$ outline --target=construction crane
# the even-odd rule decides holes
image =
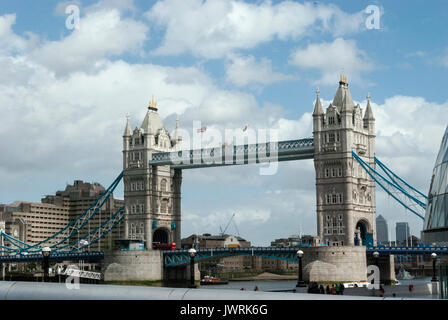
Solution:
[[[234,213],[227,224],[224,230],[223,231],[220,225],[220,232],[221,230],[220,235],[222,236],[224,235],[230,224],[235,215],[235,213]],[[234,221],[234,225],[238,233],[238,237],[239,236],[239,232],[237,227]]]

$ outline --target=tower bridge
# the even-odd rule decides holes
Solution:
[[[307,249],[314,260],[324,260],[345,270],[340,276],[339,281],[348,274],[352,277],[365,277],[366,255],[376,242],[376,226],[375,181],[387,192],[391,192],[380,181],[387,180],[389,188],[394,188],[422,207],[423,202],[415,198],[392,172],[386,172],[389,180],[378,173],[375,168],[378,161],[375,157],[375,120],[368,95],[365,111],[351,97],[346,76],[342,74],[333,100],[324,111],[318,89],[313,114],[313,138],[240,145],[223,145],[222,147],[182,150],[182,138],[179,133],[178,120],[173,137],[168,133],[158,113],[157,104],[152,100],[141,125],[132,130],[128,116],[123,136],[123,171],[101,197],[85,212],[55,235],[37,244],[30,245],[2,232],[1,236],[10,246],[0,245],[0,251],[10,254],[37,253],[45,246],[49,246],[57,252],[80,253],[88,249],[89,244],[100,239],[114,228],[120,225],[124,230],[122,236],[126,242],[143,242],[145,250],[109,253],[116,258],[110,259],[105,254],[106,266],[112,268],[115,275],[139,273],[142,264],[157,265],[154,269],[184,264],[185,252],[178,250],[174,252],[162,252],[153,249],[153,242],[168,243],[181,241],[181,196],[182,170],[223,166],[313,159],[316,179],[316,197],[317,231],[321,246]],[[79,232],[98,211],[113,191],[122,178],[124,183],[124,206],[97,228],[79,239]],[[254,255],[265,255],[277,259],[295,259],[291,251],[257,248],[250,251]],[[249,251],[224,249],[215,251],[214,255],[248,254]],[[138,277],[149,280],[159,277],[164,273],[160,271],[148,278],[144,273]],[[200,254],[204,259],[212,255],[212,250]],[[129,271],[129,265],[135,265],[135,271]],[[102,255],[95,255],[94,259],[103,259]],[[409,249],[410,254],[422,251]],[[383,254],[397,252],[381,250]],[[380,162],[380,168],[389,170]],[[79,240],[86,242],[79,246]],[[72,259],[79,259],[75,254]],[[145,269],[149,273],[154,271]]]
[[[371,166],[375,167],[375,121],[368,97],[364,114],[359,104],[355,105],[349,91],[346,77],[342,73],[336,95],[324,113],[318,90],[313,115],[313,138],[243,145],[227,146],[194,150],[181,150],[182,139],[178,132],[178,122],[172,138],[165,129],[158,113],[157,104],[152,100],[141,126],[132,131],[128,118],[123,137],[123,170],[125,205],[125,239],[144,239],[147,248],[152,248],[152,242],[180,242],[181,212],[181,192],[182,170],[187,169],[293,160],[314,159],[316,178],[317,231],[322,243],[333,246],[355,245],[364,242],[373,245],[375,241],[375,181],[367,175],[352,155],[353,149]]]

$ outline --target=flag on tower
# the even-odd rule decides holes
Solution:
[[[247,123],[246,125],[243,129],[243,133],[244,132],[247,130],[248,126]]]
[[[203,128],[197,129],[197,133],[205,132],[207,128],[205,127],[201,127]]]

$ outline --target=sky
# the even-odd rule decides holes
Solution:
[[[53,194],[75,180],[98,182],[107,187],[122,170],[122,137],[128,113],[133,128],[141,124],[153,94],[166,129],[173,132],[177,115],[182,128],[192,132],[192,121],[201,121],[202,125],[223,131],[228,128],[277,129],[281,140],[310,137],[312,133],[312,114],[317,86],[325,109],[335,95],[342,67],[347,77],[352,97],[364,110],[369,92],[376,123],[376,156],[422,193],[428,193],[432,171],[443,134],[448,122],[448,92],[444,86],[448,69],[448,4],[445,0],[427,2],[423,1],[274,1],[198,0],[142,1],[137,0],[59,1],[2,0],[0,8],[0,204],[16,201],[39,201],[44,195]],[[182,186],[182,237],[195,233],[219,233],[235,212],[235,217],[227,232],[237,234],[257,245],[267,245],[275,239],[297,234],[316,234],[315,191],[315,174],[312,159],[280,163],[276,175],[264,176],[259,174],[260,165],[184,170]],[[421,220],[398,205],[377,187],[377,214],[386,217],[393,240],[395,236],[395,222],[408,221],[413,234],[419,236],[423,225]],[[115,193],[115,198],[124,198],[121,184]]]

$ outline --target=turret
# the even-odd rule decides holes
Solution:
[[[374,126],[375,122],[375,118],[374,118],[370,103],[370,92],[367,97],[367,104],[365,114],[363,120],[364,124],[364,128],[366,128],[369,130],[369,134],[375,134],[375,128]]]

